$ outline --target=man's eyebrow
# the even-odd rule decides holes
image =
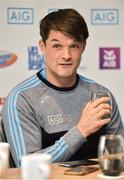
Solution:
[[[51,39],[51,43],[53,41],[57,41],[58,42],[60,40],[56,39]]]
[[[61,42],[61,40],[56,39],[52,39],[49,41],[54,42],[54,41],[57,42]],[[74,40],[72,43],[72,44],[79,43],[78,41]]]

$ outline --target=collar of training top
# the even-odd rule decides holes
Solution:
[[[37,76],[43,83],[52,88],[59,91],[69,91],[75,89],[79,82],[79,75],[77,74],[76,76],[76,80],[73,86],[69,87],[58,87],[54,85],[48,81],[47,80],[45,69],[41,69],[37,74]]]

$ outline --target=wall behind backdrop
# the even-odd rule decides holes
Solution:
[[[90,36],[87,42],[87,46],[85,51],[82,57],[82,60],[78,72],[84,76],[93,79],[109,88],[113,93],[117,101],[124,122],[124,79],[124,25],[123,21],[124,13],[124,0],[23,0],[0,0],[0,10],[1,14],[0,19],[0,112],[6,96],[9,92],[14,86],[39,70],[44,64],[44,60],[38,46],[38,42],[40,38],[39,31],[39,22],[41,18],[50,12],[53,11],[64,8],[73,8],[80,12],[84,17],[88,25]]]

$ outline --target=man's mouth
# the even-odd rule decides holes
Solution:
[[[63,67],[69,67],[73,65],[70,63],[60,63],[59,65]]]

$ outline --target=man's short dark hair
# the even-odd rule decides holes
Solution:
[[[45,43],[48,38],[51,30],[59,31],[66,35],[67,36],[72,37],[76,40],[80,42],[84,41],[84,43],[87,39],[89,35],[89,34],[88,30],[87,25],[83,17],[80,13],[73,9],[60,9],[57,11],[53,11],[55,12],[50,13],[43,18],[40,22],[40,34],[42,38],[42,39]]]

